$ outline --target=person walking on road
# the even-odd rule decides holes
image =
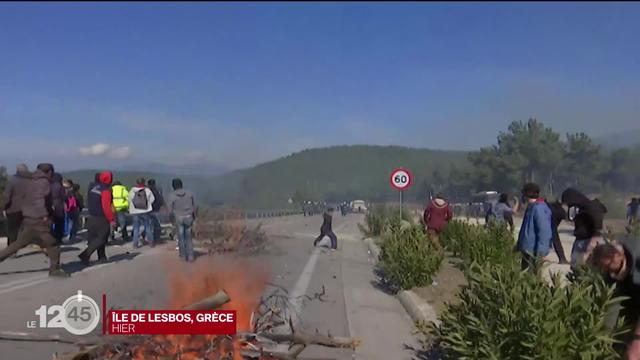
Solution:
[[[66,224],[65,229],[65,236],[68,236],[69,242],[74,241],[76,236],[80,212],[80,208],[75,193],[73,189],[73,183],[70,179],[66,179],[63,183],[63,185],[65,192],[65,220]]]
[[[326,236],[330,237],[331,243],[331,249],[336,251],[337,247],[337,238],[332,229],[332,220],[334,212],[333,207],[329,207],[323,214],[323,222],[320,230],[320,234],[314,241],[314,247]]]
[[[516,245],[522,256],[522,269],[534,269],[534,259],[537,257],[543,257],[547,256],[551,248],[552,236],[552,214],[551,210],[544,199],[540,197],[540,189],[538,185],[533,183],[526,183],[522,189],[523,203],[527,205]]]
[[[50,183],[51,189],[51,199],[53,211],[53,223],[52,234],[60,244],[61,243],[65,232],[65,200],[66,194],[62,183],[63,179],[62,175],[54,172]]]
[[[52,164],[39,164],[28,182],[26,193],[21,210],[23,217],[21,226],[17,240],[7,247],[0,251],[0,262],[11,256],[21,249],[31,244],[36,244],[43,248],[49,259],[50,264],[49,269],[49,276],[60,277],[68,277],[69,274],[62,270],[60,264],[60,251],[59,244],[55,238],[51,235],[51,217],[54,210],[50,207],[51,201],[51,189],[50,182],[54,172]]]
[[[453,213],[443,194],[439,193],[430,203],[426,208],[423,214],[423,220],[430,238],[436,248],[442,249],[439,239],[440,234],[453,217]]]
[[[112,207],[112,196],[111,191],[112,173],[108,171],[103,171],[99,177],[99,183],[94,185],[90,192],[87,200],[88,204],[89,216],[87,220],[88,244],[87,248],[78,256],[84,265],[89,265],[91,256],[96,249],[98,253],[98,262],[103,263],[108,261],[106,254],[106,247],[112,229],[115,225],[115,216]]]
[[[616,241],[597,245],[594,249],[589,263],[604,273],[607,282],[616,284],[614,297],[626,297],[621,303],[615,305],[610,314],[618,316],[611,317],[610,321],[616,321],[620,318],[624,319],[624,325],[632,328],[631,332],[623,333],[618,346],[625,346],[626,354],[626,359],[633,360],[640,360],[640,255],[638,246],[630,241]],[[613,329],[614,323],[610,322],[608,326]]]
[[[177,178],[172,180],[172,186],[174,191],[169,195],[167,202],[168,208],[171,214],[174,219],[175,227],[178,239],[179,253],[179,257],[189,262],[194,261],[194,255],[192,239],[192,228],[196,215],[196,207],[194,195],[190,191],[183,189],[183,184],[181,179]]]
[[[28,167],[24,164],[19,164],[16,168],[16,174],[10,178],[7,184],[2,198],[4,202],[1,207],[3,209],[7,222],[7,246],[10,245],[17,240],[19,231],[23,218],[22,211],[22,207],[27,194],[27,191],[31,177],[31,173],[28,171]]]
[[[161,210],[165,204],[164,199],[161,191],[157,188],[156,179],[149,179],[147,183],[148,187],[152,192],[154,197],[152,204],[152,211],[151,216],[153,223],[153,227],[154,231],[153,238],[155,239],[159,239],[161,235],[161,227],[159,219],[159,215]]]
[[[129,212],[133,219],[133,244],[134,248],[140,247],[140,230],[141,224],[145,229],[146,239],[151,247],[155,247],[154,228],[154,222],[151,215],[153,209],[152,205],[155,199],[155,198],[151,190],[145,186],[145,178],[140,178],[136,180],[136,185],[132,187],[129,193]]]
[[[555,201],[555,202],[547,204],[551,210],[552,214],[552,246],[558,257],[560,264],[568,264],[568,263],[561,240],[559,236],[559,227],[563,220],[567,219],[567,214],[562,205],[559,201]]]
[[[128,242],[129,240],[129,236],[127,230],[127,225],[126,218],[127,212],[129,208],[129,193],[127,188],[119,181],[115,181],[113,184],[112,189],[113,206],[116,213],[116,223],[118,228],[120,229],[123,241]],[[114,239],[115,237],[115,228],[114,230]]]

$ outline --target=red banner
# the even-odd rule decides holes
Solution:
[[[167,335],[171,334],[182,335],[208,334],[213,335],[236,335],[236,310],[230,310],[114,310],[110,310],[108,316],[108,331],[110,335]]]

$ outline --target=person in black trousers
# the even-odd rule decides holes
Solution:
[[[329,207],[323,214],[323,223],[321,227],[320,234],[314,241],[314,247],[327,235],[331,240],[331,250],[337,250],[337,238],[332,229],[332,219],[334,211],[333,207]]]
[[[558,257],[560,264],[568,264],[561,241],[559,237],[558,229],[561,222],[567,218],[567,214],[562,205],[559,201],[548,204],[552,212],[552,244],[555,251]]]
[[[112,173],[108,171],[103,171],[99,177],[99,183],[94,185],[90,190],[87,198],[89,214],[87,221],[88,244],[86,249],[81,253],[78,256],[84,265],[89,265],[91,256],[97,249],[99,263],[104,263],[108,261],[106,254],[106,245],[113,228],[115,227],[115,215],[112,208],[112,193],[111,189],[112,177]]]

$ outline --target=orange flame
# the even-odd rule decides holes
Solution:
[[[262,294],[270,277],[270,271],[264,266],[244,260],[226,260],[219,258],[206,258],[192,264],[187,264],[174,260],[168,262],[170,299],[169,308],[174,309],[179,309],[208,297],[223,289],[232,300],[221,308],[225,310],[236,310],[238,332],[251,331],[251,315],[258,305]],[[155,336],[152,340],[136,347],[133,352],[133,358],[137,360],[151,359],[161,356],[178,355],[177,359],[203,359],[203,350],[210,347],[216,336],[210,335],[191,336],[187,335],[167,335],[165,336]],[[243,360],[240,351],[242,347],[239,341],[234,339],[230,341],[222,341],[217,344],[217,348],[210,352],[207,358],[216,359],[221,355],[233,354],[233,360]]]

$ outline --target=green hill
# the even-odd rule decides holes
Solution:
[[[414,173],[414,185],[406,193],[406,200],[411,201],[419,200],[423,201],[433,181],[433,174],[436,170],[441,176],[446,177],[452,166],[465,169],[468,165],[467,152],[455,151],[445,151],[388,146],[353,145],[305,150],[285,157],[249,168],[214,177],[183,177],[186,186],[193,190],[205,203],[218,204],[222,203],[249,208],[285,207],[289,198],[298,192],[298,197],[306,199],[333,201],[351,200],[357,198],[368,200],[395,200],[398,194],[390,188],[389,181],[390,172],[397,167],[406,167]],[[163,188],[168,192],[173,175],[127,172],[115,172],[114,177],[129,186],[139,176],[156,178]],[[94,171],[82,171],[65,174],[85,186],[93,177]]]

